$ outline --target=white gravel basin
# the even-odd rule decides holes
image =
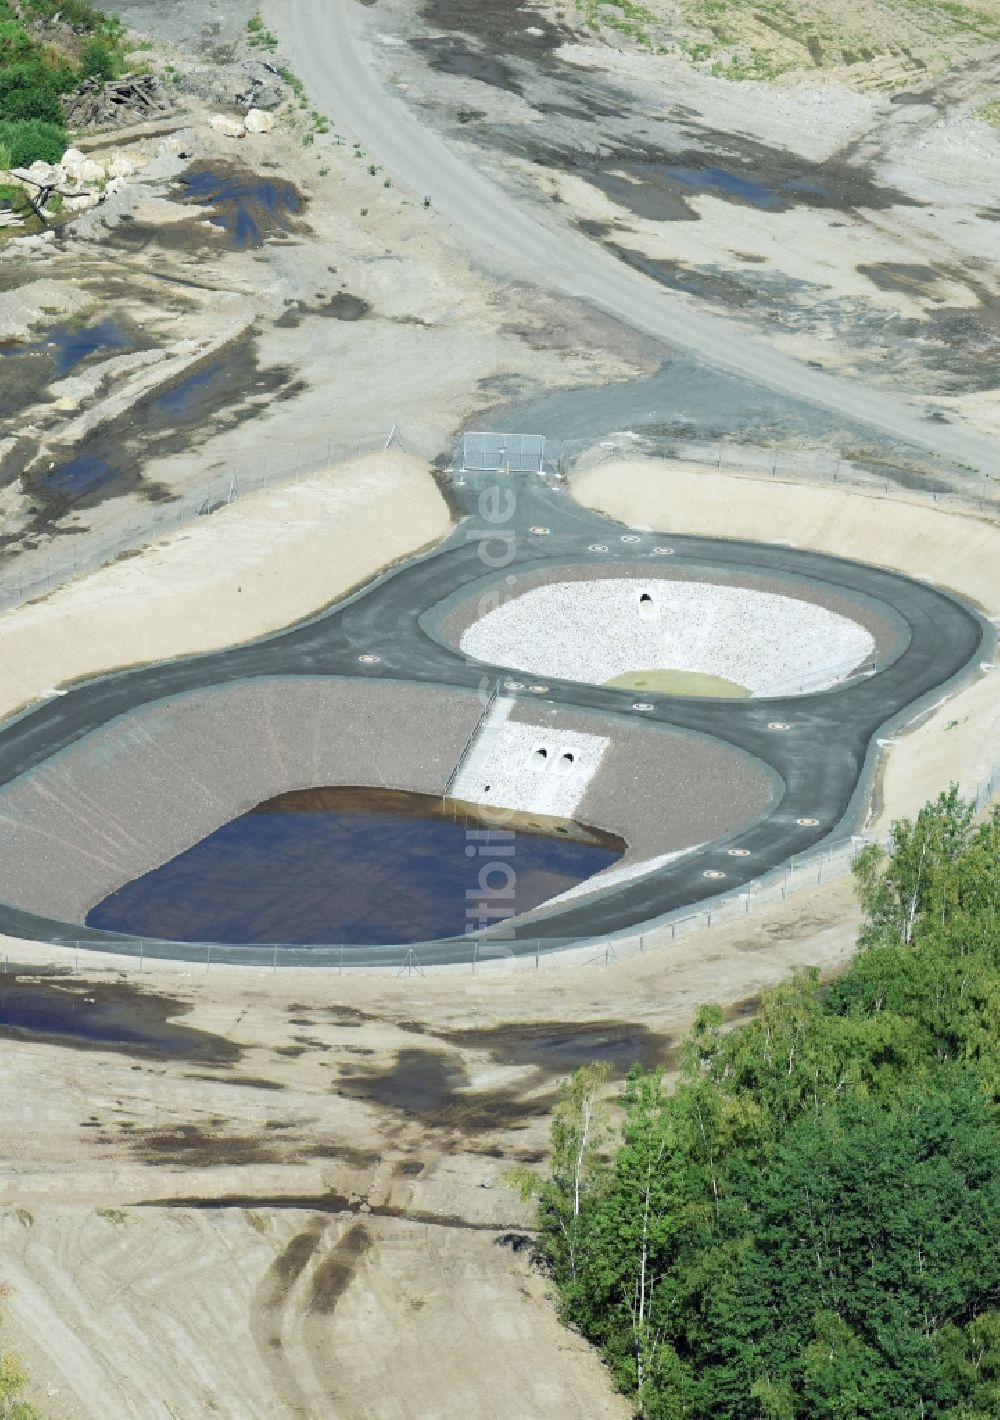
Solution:
[[[756,697],[823,691],[861,668],[871,668],[876,648],[872,634],[858,622],[809,600],[748,588],[704,582],[602,578],[591,581],[554,582],[528,591],[489,612],[463,632],[460,648],[473,658],[539,675],[601,685],[619,676],[656,669],[706,674],[733,681]]]

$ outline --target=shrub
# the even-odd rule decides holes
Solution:
[[[37,120],[61,125],[63,114],[60,98],[63,76],[62,71],[47,64],[38,57],[0,67],[0,120]]]
[[[87,42],[82,52],[80,60],[82,77],[96,77],[106,81],[116,77],[119,67],[117,52],[105,38],[96,35]]]
[[[51,163],[57,163],[68,146],[68,137],[65,129],[60,125],[34,120],[25,120],[13,122],[0,122],[0,147],[8,153],[10,167],[26,167],[38,159]]]

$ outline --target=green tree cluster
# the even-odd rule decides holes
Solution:
[[[539,1186],[539,1226],[567,1320],[600,1346],[619,1385],[649,1420],[987,1420],[1000,1414],[1000,971],[1000,811],[980,825],[954,789],[894,828],[890,850],[865,849],[855,869],[864,920],[856,962],[827,990],[808,972],[766,995],[754,1021],[726,1032],[717,1008],[703,1008],[684,1048],[680,1081],[668,1094],[656,1073],[631,1072],[623,1094],[624,1120],[609,1162],[601,1162],[592,1129],[582,1149],[582,1120],[596,1117],[600,1081],[586,1072],[568,1086],[553,1129],[553,1174]]]
[[[120,23],[81,0],[0,0],[0,144],[10,166],[23,166],[39,158],[52,163],[69,145],[61,98],[91,75],[107,80],[121,72],[123,61],[123,33]]]

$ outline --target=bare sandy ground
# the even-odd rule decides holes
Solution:
[[[0,689],[0,717],[86,675],[230,646],[288,626],[327,605],[394,562],[444,537],[451,525],[451,513],[426,466],[396,449],[344,463],[298,482],[248,495],[154,544],[137,557],[121,561],[60,587],[52,594],[0,617],[0,658],[6,670]]]
[[[197,1416],[421,1420],[463,1420],[466,1415],[544,1420],[628,1416],[596,1356],[558,1323],[545,1280],[499,1239],[530,1226],[530,1213],[502,1180],[510,1166],[543,1157],[556,1079],[581,1056],[624,1034],[649,1063],[672,1064],[671,1048],[704,999],[751,1010],[754,996],[802,964],[836,971],[852,951],[856,917],[849,885],[843,881],[610,968],[554,965],[542,971],[417,977],[223,969],[204,975],[173,964],[124,988],[165,991],[191,1009],[183,1023],[225,1037],[244,1053],[233,1065],[219,1065],[9,1039],[2,1044],[7,1087],[0,1097],[0,1233],[4,1278],[14,1286],[5,1333],[31,1367],[37,1396],[52,1420]],[[60,984],[99,997],[116,976],[94,971]],[[8,944],[19,960],[72,962],[56,949]],[[227,1209],[203,1206],[228,1195],[239,1201]]]

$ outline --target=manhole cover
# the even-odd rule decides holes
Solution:
[[[380,663],[381,657],[374,654],[361,654],[358,659],[362,664],[375,664]]]
[[[637,711],[648,712],[653,710],[654,708],[653,704],[646,702],[634,702],[632,708]]]
[[[721,879],[725,877],[725,873],[719,870],[704,870],[703,877],[711,879]]]
[[[727,850],[729,856],[738,857],[743,857],[750,856],[749,850],[738,848]]]
[[[781,722],[775,721],[773,722],[768,722],[767,728],[772,731],[787,731],[791,726],[786,722]]]
[[[589,550],[599,553],[606,553],[609,549],[607,545],[599,544],[589,544]]]
[[[800,826],[817,826],[819,822],[818,818],[810,817],[801,817],[797,819],[797,824]]]
[[[534,535],[550,535],[550,528],[545,526],[537,525],[535,526],[531,526],[529,530]]]

